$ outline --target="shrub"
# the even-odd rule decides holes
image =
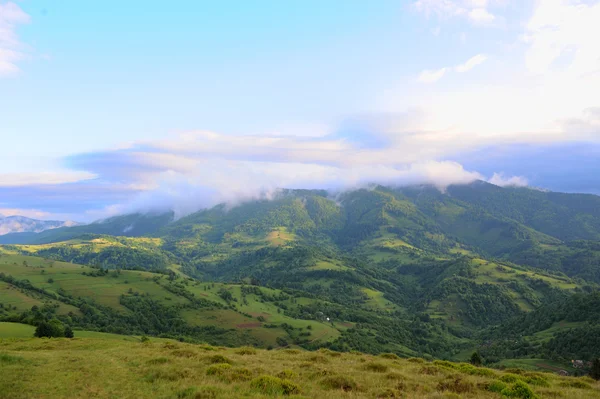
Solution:
[[[378,356],[386,359],[399,360],[400,358],[399,356],[393,353],[382,353]]]
[[[301,391],[299,386],[291,381],[268,375],[264,375],[254,379],[250,382],[251,387],[261,392],[266,394],[279,395],[286,395],[297,394]]]
[[[190,398],[196,396],[194,395],[196,392],[196,388],[194,387],[188,387],[188,388],[181,390],[176,393],[176,398],[181,399]]]
[[[335,373],[329,370],[325,369],[320,369],[316,371],[312,374],[313,379],[314,378],[316,378],[334,375]]]
[[[229,359],[224,356],[220,355],[214,355],[206,358],[209,363],[216,364],[226,363],[229,364],[233,364],[233,361]]]
[[[457,367],[459,371],[460,371],[466,374],[473,375],[492,377],[493,377],[497,374],[492,370],[484,368],[475,367],[469,364],[465,363],[460,363]]]
[[[456,393],[463,393],[472,392],[475,388],[473,383],[463,380],[461,376],[455,376],[448,380],[442,381],[438,383],[437,390],[442,391],[448,391]]]
[[[396,390],[394,389],[388,388],[383,390],[376,394],[376,398],[401,398],[402,394]]]
[[[500,380],[506,383],[514,383],[521,380],[521,376],[509,373],[507,374],[505,374],[500,377]]]
[[[168,358],[164,357],[161,357],[157,358],[151,359],[146,362],[149,364],[164,364],[169,362],[170,361]]]
[[[561,387],[565,387],[581,389],[591,389],[592,387],[588,384],[582,381],[574,379],[570,379],[570,380],[562,382],[559,384]]]
[[[441,369],[435,366],[423,366],[419,371],[420,374],[429,375],[436,375],[441,373]]]
[[[230,382],[233,381],[247,381],[251,379],[252,377],[252,371],[246,368],[233,368],[228,374],[226,374],[225,379]]]
[[[419,358],[411,357],[412,358],[408,358],[407,361],[413,363],[425,363],[425,360],[423,358]]]
[[[197,354],[195,351],[188,349],[179,349],[171,352],[173,356],[185,358],[192,358],[197,356]],[[221,363],[223,362],[218,362]]]
[[[255,355],[257,352],[255,348],[246,346],[248,347],[243,347],[239,348],[236,352],[236,354],[243,355]]]
[[[52,337],[65,337],[65,330],[63,325],[58,319],[53,319],[49,321],[44,321],[39,324],[36,329],[34,333],[34,337],[40,338],[45,337],[51,338]]]
[[[366,364],[364,368],[369,371],[377,372],[382,373],[387,371],[388,370],[388,366],[384,364],[372,362],[373,363],[370,363]]]
[[[301,353],[301,351],[296,349],[285,349],[281,351],[281,352],[294,355]]]
[[[188,374],[188,370],[155,370],[150,372],[150,373],[146,375],[146,380],[150,382],[154,382],[158,380],[172,381],[176,381],[180,379],[185,378]]]
[[[279,372],[276,376],[283,379],[292,379],[297,377],[298,375],[297,373],[291,370],[287,369]]]
[[[333,351],[325,348],[321,348],[317,351],[320,353],[328,355],[332,357],[340,357],[342,354],[339,352]]]
[[[198,389],[195,393],[194,399],[215,399],[219,397],[223,397],[221,396],[221,392],[217,387],[209,386],[203,386],[198,388]]]
[[[541,387],[549,387],[550,385],[545,377],[539,376],[534,376],[532,377],[528,377],[525,381],[529,384],[530,384]]]
[[[215,364],[207,368],[206,373],[208,375],[215,375],[219,376],[224,374],[233,367],[229,364],[227,363],[218,363],[220,364]]]
[[[432,363],[435,365],[449,369],[457,369],[458,367],[457,365],[451,362],[442,360],[436,360]]]
[[[64,336],[67,338],[74,338],[74,333],[71,327],[70,326],[66,326],[64,332]]]
[[[479,366],[482,364],[482,360],[481,357],[478,352],[473,352],[470,359],[470,363],[475,366]]]
[[[538,398],[538,397],[525,382],[518,380],[512,387],[503,389],[500,393],[504,396],[526,399],[534,399]]]
[[[503,390],[507,388],[507,386],[504,382],[500,381],[492,381],[487,388],[488,391],[499,393],[503,391]]]
[[[9,364],[15,364],[23,361],[24,359],[20,357],[14,356],[8,354],[2,353],[0,353],[0,363]]]
[[[402,374],[395,372],[391,372],[386,374],[385,378],[391,380],[400,380],[404,379],[404,376]]]
[[[329,361],[328,359],[321,355],[315,355],[308,357],[308,360],[314,363],[328,363]]]
[[[323,388],[327,389],[348,391],[352,391],[357,389],[357,385],[354,380],[353,381],[350,377],[335,375],[333,376],[329,376],[322,379],[320,383]]]
[[[151,340],[145,335],[143,335],[142,337],[141,335],[140,342],[145,343],[149,342]]]

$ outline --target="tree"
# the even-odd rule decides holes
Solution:
[[[67,338],[72,338],[74,337],[74,333],[71,327],[67,325],[64,331],[64,336]]]
[[[478,352],[473,352],[470,359],[470,363],[474,365],[475,366],[479,366],[482,364],[482,360],[481,357]]]
[[[58,319],[53,319],[49,321],[42,321],[37,327],[34,333],[34,336],[39,338],[44,337],[65,337],[65,329],[63,325]]]
[[[34,337],[42,338],[43,337],[52,337],[53,329],[51,324],[47,322],[41,322],[37,327],[34,333]]]
[[[590,371],[590,376],[596,380],[600,380],[600,358],[595,358],[592,363],[592,367]]]

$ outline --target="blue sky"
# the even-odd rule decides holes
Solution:
[[[494,0],[298,1],[182,1],[169,3],[150,1],[0,1],[0,140],[4,149],[0,169],[0,214],[22,214],[43,218],[67,218],[86,221],[128,211],[174,207],[182,214],[217,203],[266,195],[278,187],[350,188],[373,182],[396,184],[431,183],[440,186],[481,178],[499,184],[531,185],[558,190],[597,192],[600,180],[593,175],[600,128],[600,51],[595,38],[599,36],[600,1],[555,0],[539,1]],[[552,162],[560,154],[560,166]]]

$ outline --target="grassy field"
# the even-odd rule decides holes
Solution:
[[[311,352],[289,349],[267,351],[250,348],[224,348],[154,339],[144,343],[99,337],[81,338],[70,339],[20,339],[0,340],[0,398],[200,398],[264,398],[284,395],[297,398],[500,398],[500,393],[492,392],[504,389],[505,394],[519,392],[515,397],[535,397],[600,398],[600,384],[588,378],[560,377],[552,373],[506,372],[441,361],[426,362],[421,359],[400,359],[393,356],[375,356],[356,353],[339,353],[326,350]],[[536,396],[523,396],[526,391]]]
[[[167,276],[143,271],[112,271],[105,275],[91,275],[95,270],[89,267],[35,257],[3,253],[0,257],[0,271],[21,280],[27,280],[33,285],[53,294],[61,289],[75,297],[89,298],[101,305],[105,305],[124,313],[130,312],[120,302],[121,295],[133,292],[148,296],[166,305],[186,305],[190,303],[189,299],[171,292],[164,288],[168,285]],[[257,338],[264,346],[277,346],[276,341],[278,337],[285,338],[288,334],[281,328],[266,328],[264,324],[279,324],[286,323],[299,330],[310,332],[309,340],[326,342],[340,337],[340,332],[348,328],[342,323],[325,323],[314,320],[301,320],[285,316],[283,311],[275,303],[254,294],[242,295],[241,284],[205,283],[187,280],[182,275],[178,281],[185,284],[185,289],[196,297],[209,300],[229,308],[216,310],[188,308],[179,311],[188,324],[195,326],[214,326],[237,330],[241,333]],[[36,292],[24,290],[0,280],[0,303],[19,312],[26,311],[35,305],[42,306],[49,299]],[[60,302],[55,302],[59,304],[58,313],[65,314],[72,312],[79,315],[79,308]],[[261,287],[261,291],[267,296],[275,298],[282,293],[278,290]],[[231,302],[235,310],[218,293],[223,290],[229,291],[232,296]],[[315,300],[307,298],[293,298],[305,305]]]

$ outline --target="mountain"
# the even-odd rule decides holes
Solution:
[[[260,346],[282,346],[291,342],[306,348],[325,347],[336,350],[354,350],[457,359],[488,341],[501,342],[494,330],[507,334],[528,315],[553,312],[551,306],[598,291],[600,280],[600,223],[597,196],[554,193],[525,188],[499,187],[481,181],[469,185],[449,186],[444,192],[429,186],[397,187],[375,186],[334,195],[323,190],[282,190],[273,199],[246,202],[232,208],[222,204],[175,220],[172,213],[124,215],[83,226],[67,227],[27,235],[9,234],[0,238],[7,261],[0,265],[6,285],[16,286],[5,278],[10,274],[27,293],[41,292],[86,314],[90,311],[79,299],[95,309],[88,317],[69,319],[76,325],[108,332],[130,332],[209,340],[218,344],[253,343]],[[569,355],[583,353],[576,348],[560,349],[536,344],[534,351],[486,351],[492,361],[500,362],[527,354],[566,363]],[[545,323],[532,323],[534,329],[523,334],[540,334],[552,342],[564,342],[563,331]],[[73,275],[66,280],[54,276],[48,284],[49,262],[69,262]],[[25,308],[3,314],[12,320],[30,320]],[[307,323],[318,322],[323,335],[306,334]],[[589,356],[600,356],[600,347],[584,346]],[[600,326],[600,321],[589,320],[592,330]],[[93,287],[97,288],[81,291],[78,287]]]
[[[22,216],[12,216],[4,217],[0,216],[0,235],[4,235],[12,233],[37,233],[52,229],[63,227],[70,227],[78,225],[78,223],[70,221],[45,221],[33,219]]]

